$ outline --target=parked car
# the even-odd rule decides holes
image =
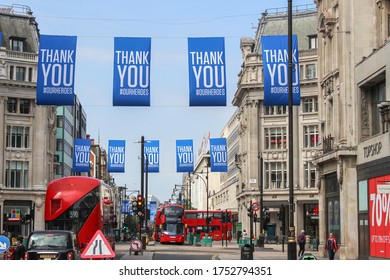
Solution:
[[[31,232],[28,238],[26,250],[25,259],[30,260],[71,260],[80,259],[80,248],[77,236],[74,232],[70,231],[60,230],[47,230],[43,231],[35,231]]]

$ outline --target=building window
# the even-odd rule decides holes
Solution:
[[[267,115],[285,115],[287,111],[287,106],[264,106],[264,114]]]
[[[388,38],[390,35],[390,15],[388,15]]]
[[[15,79],[18,81],[25,81],[25,76],[26,68],[24,67],[16,67],[16,71],[15,75],[16,73]]]
[[[304,165],[304,183],[306,188],[315,188],[316,169],[315,165],[314,164],[310,162],[306,162]]]
[[[380,133],[381,125],[381,121],[380,114],[378,106],[377,106],[380,102],[385,100],[385,82],[380,82],[382,83],[377,84],[372,87],[371,88],[371,105],[370,103],[371,109],[371,120],[372,134],[370,135],[375,135]]]
[[[71,145],[67,142],[65,140],[64,145],[64,150],[65,154],[66,154],[71,157],[73,156],[73,149]]]
[[[7,109],[9,113],[16,113],[17,109],[17,99],[15,98],[8,98],[7,103]]]
[[[318,145],[319,135],[318,126],[316,125],[310,125],[308,126],[304,126],[304,147],[306,148],[310,148],[317,147]]]
[[[20,102],[19,106],[20,110],[20,114],[29,114],[30,112],[30,107],[31,101],[28,99],[20,99],[19,104]]]
[[[287,187],[287,173],[286,162],[266,162],[265,165],[266,184],[265,187],[267,189],[286,189]]]
[[[317,35],[310,35],[309,37],[308,35],[309,43],[309,49],[317,49]]]
[[[11,50],[14,51],[23,52],[24,50],[24,39],[20,38],[11,38]]]
[[[19,148],[28,148],[29,146],[29,135],[30,131],[29,127],[11,126],[7,126],[6,145],[6,147]]]
[[[309,64],[307,65],[306,66],[306,79],[315,79],[316,77],[316,65],[314,64]]]
[[[265,138],[265,149],[286,149],[287,140],[286,129],[285,127],[280,127],[278,128],[265,128],[264,132]]]
[[[28,162],[18,161],[6,161],[5,180],[5,186],[8,188],[28,188],[28,180],[29,164]]]
[[[302,99],[302,107],[303,113],[309,113],[318,112],[318,97],[305,97],[303,98]]]
[[[28,81],[31,82],[32,82],[33,76],[33,68],[29,68],[28,71]]]
[[[66,131],[71,135],[73,136],[73,126],[69,120],[65,119],[64,122],[64,127],[65,131]]]
[[[63,128],[63,121],[64,117],[62,116],[57,116],[57,128]]]

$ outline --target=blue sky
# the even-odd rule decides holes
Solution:
[[[126,140],[126,173],[114,173],[116,184],[134,190],[139,190],[140,182],[140,145],[134,142],[139,141],[142,135],[147,139],[160,141],[160,173],[149,173],[149,194],[154,194],[162,201],[169,199],[174,185],[181,183],[181,173],[176,173],[175,144],[178,139],[193,139],[195,152],[199,148],[203,135],[210,131],[211,138],[217,138],[236,108],[231,105],[237,86],[237,78],[242,60],[240,45],[240,37],[254,37],[259,18],[266,9],[287,7],[288,0],[249,0],[245,1],[205,0],[190,1],[176,0],[163,1],[159,0],[139,1],[123,0],[115,1],[87,0],[89,1],[71,0],[63,1],[41,0],[17,2],[13,1],[1,1],[1,5],[11,5],[15,3],[29,6],[37,20],[41,34],[50,35],[66,35],[77,36],[77,50],[75,90],[87,114],[87,132],[107,150],[108,140]],[[112,107],[113,55],[114,37],[150,37],[152,41],[151,52],[151,107]],[[187,37],[225,37],[225,49],[227,85],[227,107],[188,107],[188,94],[189,83],[187,55]],[[313,4],[313,0],[294,0],[292,5]]]

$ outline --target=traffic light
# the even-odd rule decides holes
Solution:
[[[138,209],[138,204],[136,200],[133,200],[132,203],[132,209],[133,213],[137,213]]]
[[[144,197],[143,199],[142,195],[138,195],[137,198],[137,216],[141,218],[145,217],[144,216]]]

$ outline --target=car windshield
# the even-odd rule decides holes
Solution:
[[[39,233],[31,235],[30,239],[28,243],[27,249],[64,249],[68,247],[68,241],[67,234],[63,233]]]

